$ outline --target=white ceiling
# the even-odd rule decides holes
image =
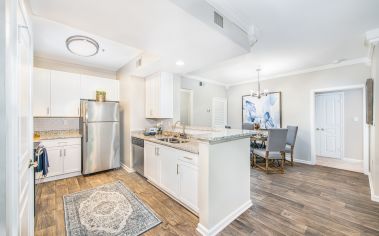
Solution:
[[[60,61],[79,64],[103,69],[113,71],[117,71],[122,66],[141,53],[138,49],[121,44],[102,37],[97,36],[59,23],[42,18],[33,16],[32,19],[34,38],[34,50],[35,56],[40,57],[49,58]],[[67,50],[65,43],[66,39],[74,35],[84,35],[93,38],[99,43],[100,47],[99,53],[97,55],[90,57],[84,57],[73,54]]]
[[[329,64],[336,60],[344,59],[349,60],[366,57],[368,52],[364,44],[365,32],[379,27],[379,0],[373,0],[294,0],[278,1],[274,0],[225,0],[206,0],[223,11],[225,15],[233,16],[243,28],[254,26],[258,31],[258,43],[253,47],[252,52],[197,71],[189,74],[196,76],[218,81],[227,84],[233,84],[243,81],[256,80],[256,68],[260,66],[263,70],[261,74],[266,77],[319,66]]]
[[[162,70],[178,73],[185,73],[218,63],[227,59],[244,54],[246,50],[217,31],[212,29],[202,22],[189,14],[169,0],[152,1],[148,0],[100,0],[95,2],[91,0],[30,0],[30,7],[34,15],[58,22],[82,31],[88,32],[87,35],[97,35],[96,39],[101,37],[142,50],[146,53],[160,56],[160,66]],[[62,31],[49,24],[41,24],[40,29],[37,24],[35,32],[36,53],[42,53],[57,52],[51,57],[64,57],[65,45],[55,43],[66,40],[67,27],[63,27]],[[175,65],[176,60],[182,60],[185,64],[180,67]],[[109,58],[101,57],[98,62],[106,64]],[[78,59],[70,58],[71,62],[83,63]],[[120,64],[111,64],[115,69]]]

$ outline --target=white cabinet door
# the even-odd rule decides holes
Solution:
[[[170,73],[162,72],[160,77],[159,84],[160,89],[159,90],[159,97],[156,99],[159,99],[159,112],[158,117],[161,118],[173,118],[173,75]]]
[[[47,148],[48,158],[49,163],[48,174],[47,176],[50,177],[64,174],[63,155],[63,150],[59,147],[53,147],[51,148]]]
[[[81,171],[81,145],[75,145],[71,146],[66,146],[63,148],[64,162],[64,172],[65,174],[74,172],[78,172]]]
[[[33,109],[33,116],[39,117],[43,117],[50,116],[50,70],[39,68],[34,68],[33,75],[33,105],[32,103]]]
[[[171,148],[163,146],[158,146],[158,151],[161,163],[161,167],[160,171],[161,175],[161,188],[166,191],[170,194],[174,196],[177,196],[179,187],[178,184],[178,161],[177,163],[178,157],[178,152],[175,150]]]
[[[156,86],[156,82],[154,78],[152,77],[150,77],[145,80],[145,112],[146,118],[154,118],[156,117],[157,109],[157,101],[155,88]]]
[[[117,80],[103,78],[99,77],[85,75],[81,75],[81,98],[84,99],[96,99],[96,91],[105,91],[106,93],[106,100],[109,101],[119,101],[119,81]]]
[[[173,75],[169,73],[157,73],[146,78],[145,81],[145,101],[146,99],[145,110],[146,118],[173,118]]]
[[[51,71],[51,116],[58,117],[79,117],[80,95],[80,75],[76,74],[58,71]]]
[[[198,212],[198,195],[197,197],[198,189],[198,170],[196,165],[188,163],[181,161],[178,162],[179,182],[179,191],[178,196],[179,200],[191,208],[196,212]]]
[[[144,145],[144,159],[145,175],[148,179],[156,184],[159,184],[159,167],[160,169],[159,162],[159,158],[157,155],[157,149],[155,144],[149,142],[145,142]]]

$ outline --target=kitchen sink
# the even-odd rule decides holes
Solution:
[[[190,141],[188,140],[184,140],[172,137],[168,137],[166,138],[159,138],[158,140],[165,142],[167,142],[175,144],[187,143]]]

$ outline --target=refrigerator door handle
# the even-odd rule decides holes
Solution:
[[[88,141],[88,123],[85,123],[85,137],[87,143]]]

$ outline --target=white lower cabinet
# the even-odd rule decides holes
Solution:
[[[145,141],[144,150],[145,150],[144,157],[144,170],[145,176],[148,180],[180,202],[194,212],[198,212],[198,201],[197,197],[198,189],[198,176],[197,155],[176,149],[161,145]]]
[[[71,138],[69,139],[58,139],[42,141],[41,142],[45,147],[47,151],[49,164],[48,172],[47,176],[41,179],[40,174],[35,177],[44,182],[54,180],[61,179],[82,174],[81,173],[81,138]]]
[[[191,164],[181,161],[178,162],[179,184],[179,193],[178,197],[180,201],[181,201],[186,205],[187,205],[196,212],[198,212],[198,200],[197,196],[198,190],[198,170],[196,165]]]
[[[63,159],[64,173],[80,172],[81,170],[81,145],[73,145],[71,146],[64,146],[63,153],[64,154]]]
[[[63,168],[63,166],[62,151],[60,147],[53,147],[49,148],[46,148],[48,155],[49,166],[48,171],[48,177],[57,176],[57,175],[61,175],[64,173]]]
[[[161,178],[160,187],[171,195],[176,196],[178,195],[178,188],[179,190],[178,182],[179,178],[178,177],[178,160],[177,162],[178,156],[178,152],[170,148],[169,148],[162,146],[158,146],[158,154],[160,158],[161,164],[160,173],[161,171]]]

